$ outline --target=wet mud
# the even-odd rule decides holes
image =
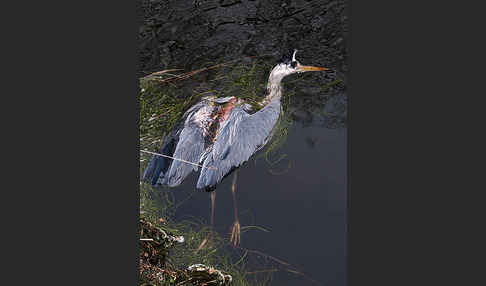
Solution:
[[[142,5],[143,22],[139,29],[139,76],[144,76],[158,70],[178,68],[188,71],[194,70],[210,62],[224,62],[247,57],[264,56],[276,65],[283,55],[294,49],[299,49],[298,58],[304,64],[328,67],[331,71],[312,75],[317,85],[304,85],[298,87],[299,95],[294,98],[289,111],[294,119],[306,126],[313,125],[325,126],[329,128],[344,127],[346,122],[347,108],[346,86],[348,69],[347,62],[346,41],[348,30],[348,19],[346,13],[346,1],[288,1],[189,0],[143,0]]]

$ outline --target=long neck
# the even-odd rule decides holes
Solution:
[[[268,81],[267,88],[267,94],[264,100],[264,103],[267,104],[271,101],[274,100],[280,100],[281,96],[282,96],[283,88],[281,84],[282,76],[280,73],[276,73],[274,68],[270,74]]]

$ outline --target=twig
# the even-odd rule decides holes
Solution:
[[[174,75],[171,77],[163,79],[153,79],[159,82],[165,83],[170,83],[170,81],[187,79],[188,78],[204,71],[205,71],[221,67],[227,66],[233,63],[241,60],[241,58],[219,64],[208,67],[206,67],[196,70],[180,74],[181,75]],[[170,71],[180,70],[182,69],[168,69],[170,70],[165,70],[157,72],[155,72],[144,77],[142,78],[148,78],[153,76],[160,75],[166,73]],[[264,57],[270,55],[270,54],[266,55],[254,56],[250,56],[248,57],[253,59],[256,58]]]
[[[239,247],[238,248],[242,250],[246,250],[247,252],[254,253],[261,256],[268,258],[275,261],[276,262],[283,265],[290,266],[291,266],[290,264],[286,262],[276,258],[272,256],[261,252],[257,250],[252,250]]]
[[[244,250],[248,252],[257,254],[270,259],[282,265],[288,266],[288,268],[284,268],[286,271],[303,276],[305,278],[311,282],[316,285],[321,285],[321,284],[304,273],[300,271],[290,264],[286,262],[264,253],[257,250],[253,250],[247,249],[240,247],[236,247],[239,249]]]
[[[153,239],[147,238],[141,238],[140,241],[155,241]]]
[[[270,230],[268,230],[262,227],[254,225],[248,225],[250,226],[245,226],[241,227],[241,231],[242,230],[254,228],[258,229],[265,232],[270,232]]]
[[[290,269],[286,269],[287,272],[288,270],[288,272],[303,276],[303,277],[307,279],[311,282],[316,285],[322,285],[319,282],[313,279],[304,273],[297,270]]]
[[[203,168],[213,169],[217,170],[217,168],[213,166],[205,166],[201,165],[191,162],[181,159],[176,158],[171,156],[166,155],[157,153],[144,150],[140,150],[140,152],[148,153],[154,155],[160,156],[172,159],[178,161],[180,161],[186,163]]]
[[[157,81],[162,82],[169,82],[175,80],[183,80],[202,72],[220,67],[226,66],[237,60],[235,60],[224,63],[215,65],[208,67],[203,68],[185,73],[178,75],[174,75],[171,77],[163,79],[156,79]],[[144,78],[159,74],[162,72],[157,72],[159,73],[154,73],[150,75]]]
[[[174,71],[183,70],[181,69],[167,69],[169,70],[165,70],[152,73],[144,77],[145,78],[152,76],[159,75],[169,72]]]
[[[269,269],[267,270],[263,270],[253,271],[245,273],[246,274],[248,275],[260,273],[272,272],[276,272],[280,270],[276,269]]]
[[[243,259],[247,256],[248,252],[249,251],[245,251],[244,255],[240,256],[242,257],[233,265],[238,265],[242,260],[243,262]]]
[[[189,280],[185,280],[180,282],[175,286],[178,286],[183,285],[192,281],[194,279],[192,278],[187,279]]]

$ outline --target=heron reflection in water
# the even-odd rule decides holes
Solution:
[[[293,50],[291,57],[285,58],[271,70],[269,77],[265,96],[260,103],[262,108],[255,112],[252,107],[243,100],[233,96],[220,98],[212,97],[206,97],[186,111],[178,125],[168,135],[160,151],[161,155],[153,155],[143,175],[143,179],[154,185],[179,186],[192,171],[198,171],[198,165],[202,165],[196,188],[209,191],[211,204],[210,213],[210,224],[214,225],[215,190],[216,186],[226,176],[245,162],[256,152],[265,146],[272,136],[281,111],[281,99],[283,91],[281,82],[284,77],[292,74],[310,71],[324,71],[328,68],[301,65],[295,58],[297,50]],[[235,212],[235,219],[232,229],[231,241],[236,247],[240,241],[240,225],[237,212],[235,191],[237,173],[235,171],[232,186],[233,201]]]

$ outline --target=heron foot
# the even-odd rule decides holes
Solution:
[[[237,247],[240,243],[241,242],[240,225],[239,220],[235,220],[235,221],[232,228],[232,233],[230,241],[234,246],[235,247]]]

